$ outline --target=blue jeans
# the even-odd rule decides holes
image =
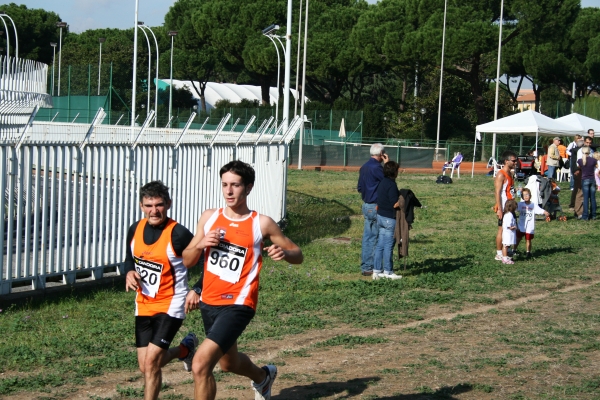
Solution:
[[[384,217],[378,214],[377,218],[377,222],[379,229],[379,234],[376,247],[375,245],[374,264],[373,271],[379,273],[385,272],[387,274],[393,274],[393,250],[395,242],[394,237],[394,232],[396,223],[395,219]]]
[[[548,166],[548,171],[547,169],[546,176],[549,178],[555,178],[555,172],[558,167],[556,166]]]
[[[376,204],[363,203],[362,208],[363,215],[365,219],[364,224],[364,228],[362,240],[361,267],[361,272],[369,272],[373,270],[373,256],[378,234],[377,217]]]
[[[596,217],[596,183],[594,178],[582,180],[583,200],[583,208],[582,219],[587,220],[592,218],[595,219]],[[591,203],[591,211],[590,208],[590,201]]]

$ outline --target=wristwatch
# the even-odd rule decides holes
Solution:
[[[198,286],[193,286],[192,289],[197,295],[201,295],[202,291],[202,288],[196,287]]]

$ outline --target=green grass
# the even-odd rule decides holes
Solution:
[[[490,177],[458,178],[453,185],[435,185],[433,175],[400,175],[398,187],[412,189],[426,208],[416,210],[411,238],[407,269],[395,258],[396,268],[404,279],[373,281],[359,276],[362,228],[361,199],[355,188],[358,174],[354,172],[319,172],[290,170],[288,184],[286,234],[302,247],[306,262],[298,266],[266,259],[261,276],[259,305],[257,315],[240,340],[240,346],[251,348],[253,341],[342,326],[353,328],[379,328],[423,319],[428,309],[434,306],[456,312],[470,306],[487,305],[579,282],[587,282],[600,276],[593,258],[581,256],[596,254],[598,237],[599,221],[537,222],[533,245],[534,259],[505,266],[493,259],[496,217],[491,210],[493,203],[493,182]],[[113,371],[133,371],[137,369],[134,340],[134,294],[117,288],[68,292],[19,305],[1,304],[0,369],[0,395],[29,390],[45,390]],[[542,346],[549,348],[576,344],[589,351],[598,351],[597,328],[558,328],[548,325],[529,337],[511,336],[497,338],[516,346]],[[320,345],[360,346],[375,343],[372,339],[343,334]],[[175,341],[192,330],[202,335],[201,315],[196,312],[189,315]],[[535,317],[535,310],[524,304],[512,312],[520,317]],[[480,360],[481,366],[497,365],[503,358]],[[598,379],[591,379],[584,387],[563,389],[571,391],[594,387]],[[567,209],[569,190],[561,194],[561,204]],[[302,357],[310,356],[306,349],[287,354]],[[446,324],[441,322],[418,327],[420,331]],[[337,242],[329,240],[340,236],[351,238],[350,242]],[[573,357],[569,363],[585,365],[585,359]],[[580,316],[581,326],[589,325],[589,316]],[[418,388],[419,393],[430,393],[431,388]],[[191,282],[197,278],[197,271],[192,271]],[[463,314],[457,320],[470,319]]]

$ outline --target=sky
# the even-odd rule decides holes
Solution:
[[[60,16],[62,20],[68,23],[70,31],[80,33],[88,29],[111,28],[126,29],[134,26],[135,0],[10,0],[17,4],[23,4],[30,8],[42,8],[48,11],[54,11]],[[138,19],[148,26],[159,26],[163,24],[165,15],[175,0],[139,0]],[[582,0],[582,7],[600,7],[600,0]],[[370,3],[374,3],[378,0],[366,0]]]

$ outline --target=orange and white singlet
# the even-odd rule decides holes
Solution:
[[[228,305],[246,305],[256,310],[258,298],[259,275],[262,265],[262,247],[263,239],[259,221],[260,214],[253,210],[248,216],[240,220],[231,219],[224,214],[224,208],[216,210],[205,225],[205,234],[216,229],[220,234],[220,242],[218,246],[205,248],[205,259],[203,285],[201,299],[204,303],[215,306]]]
[[[514,199],[514,182],[511,174],[506,172],[502,169],[498,171],[503,174],[505,177],[502,188],[501,195],[501,210],[505,210],[504,209],[505,204],[508,199]]]
[[[171,242],[172,232],[177,223],[169,219],[159,239],[152,245],[145,244],[143,238],[144,229],[147,223],[147,219],[141,219],[138,224],[132,241],[130,245],[136,271],[141,275],[142,283],[136,294],[136,316],[151,316],[161,313],[165,313],[174,318],[185,319],[185,313],[184,308],[186,295],[188,291],[187,272],[181,257],[176,255]]]

